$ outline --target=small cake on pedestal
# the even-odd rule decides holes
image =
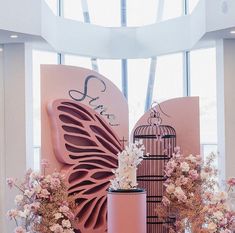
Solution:
[[[137,171],[137,167],[141,162],[143,160],[144,154],[144,146],[143,146],[141,141],[133,144],[130,144],[128,148],[127,146],[122,152],[118,154],[118,169],[112,171],[115,175],[115,179],[111,180],[111,184],[110,188],[114,190],[123,189],[135,189],[137,186],[137,180],[136,175]]]
[[[142,189],[137,189],[137,179],[136,175],[137,171],[137,167],[143,159],[144,155],[144,147],[141,142],[136,142],[135,144],[131,144],[127,147],[122,152],[118,154],[118,167],[113,173],[115,174],[115,178],[111,181],[111,185],[108,194],[108,233],[146,233],[146,192]]]

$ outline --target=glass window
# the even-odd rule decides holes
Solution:
[[[181,0],[173,0],[175,1],[169,0],[164,0],[163,16],[163,20],[166,20],[182,16],[183,12],[183,1]]]
[[[217,143],[217,120],[216,97],[216,53],[215,48],[209,48],[207,49],[203,49],[190,52],[190,72],[191,92],[191,96],[200,96],[200,131],[201,143],[205,144],[212,143]]]
[[[65,65],[68,65],[81,67],[89,69],[91,69],[91,59],[86,57],[82,57],[73,55],[66,55],[68,54],[64,55],[65,63]]]
[[[122,76],[121,65],[121,61],[119,60],[115,60],[109,59],[111,60],[98,59],[98,65],[99,73],[101,74],[110,80],[122,91]]]
[[[66,18],[79,21],[84,22],[84,20],[82,8],[81,0],[64,0],[63,3],[63,16]]]
[[[153,97],[153,101],[161,102],[165,100],[178,97],[182,97],[183,95],[183,55],[182,53],[178,53],[176,54],[166,55],[157,57],[157,62],[154,87]]]
[[[88,4],[88,9],[90,16],[90,20],[92,24],[100,25],[110,27],[119,27],[121,19],[120,18],[120,1],[116,0],[87,0]]]
[[[150,64],[150,59],[129,59],[128,62],[128,93],[129,115],[129,125],[130,133],[133,128],[135,124],[140,118],[144,113],[145,101],[149,74]]]
[[[45,0],[45,1],[48,5],[55,15],[57,15],[57,14],[58,4],[57,6],[58,2],[57,1],[59,0]]]
[[[199,0],[188,0],[189,9],[189,13],[193,13],[192,12],[196,6],[198,4]]]
[[[139,1],[133,0],[128,0],[127,3],[127,25],[130,26],[141,26],[155,23],[156,21],[157,16],[158,0],[147,0],[149,1],[143,0],[137,0]]]
[[[57,55],[56,53],[43,51],[33,50],[33,117],[34,133],[33,137],[34,149],[34,164],[35,164],[34,168],[37,170],[39,169],[39,165],[38,163],[40,154],[41,136],[41,115],[40,108],[41,110],[40,95],[40,90],[41,92],[40,83],[40,65],[43,64],[57,64]]]

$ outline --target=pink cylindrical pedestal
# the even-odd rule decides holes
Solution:
[[[132,191],[112,191],[108,192],[108,233],[146,233],[146,192],[142,190]]]

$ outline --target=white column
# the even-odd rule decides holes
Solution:
[[[1,165],[1,219],[2,222],[1,227],[1,232],[13,232],[13,225],[6,219],[5,214],[6,211],[14,206],[14,195],[17,193],[9,190],[5,183],[5,178],[10,177],[23,178],[27,165],[29,166],[33,153],[32,114],[32,88],[31,86],[32,82],[30,65],[31,57],[31,51],[30,46],[23,44],[6,44],[3,46],[2,57],[2,76],[0,72],[0,83],[1,99],[0,106],[1,110],[0,119],[0,139],[1,147],[0,151]]]
[[[0,222],[1,230],[4,232],[6,232],[5,227],[4,215],[5,209],[5,204],[4,206],[5,200],[5,191],[4,193],[5,187],[5,150],[4,152],[5,146],[4,147],[5,142],[4,133],[5,132],[4,128],[4,88],[3,69],[3,46],[0,46],[0,191]]]
[[[218,142],[219,162],[222,178],[224,180],[230,177],[235,176],[235,40],[221,40],[217,42],[217,100],[218,133]]]

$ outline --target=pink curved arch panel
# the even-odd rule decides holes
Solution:
[[[173,127],[176,131],[176,145],[180,146],[183,154],[200,154],[200,146],[199,127],[200,129],[199,120],[199,102],[197,97],[186,97],[184,98],[171,99],[160,104],[162,111],[170,116],[169,118],[162,113],[159,107],[156,108],[160,113],[162,120],[162,125],[168,125]],[[139,186],[146,189],[148,202],[147,205],[147,214],[148,218],[147,231],[149,233],[164,233],[169,232],[163,224],[152,224],[159,220],[157,220],[156,210],[159,206],[158,201],[161,201],[161,197],[164,192],[164,188],[163,184],[164,180],[164,168],[166,160],[162,159],[154,160],[146,158],[138,168],[137,176],[148,177],[156,181],[154,182],[142,179],[139,180]],[[163,144],[161,143],[164,141],[158,141],[150,139],[144,139],[144,144],[147,152],[153,155],[161,156],[166,153],[169,157],[173,150],[172,145],[173,141],[169,141]],[[141,125],[148,125],[148,119],[150,116],[150,111],[147,111],[140,119],[135,126],[134,129]],[[167,146],[171,148],[170,150],[166,150]],[[132,134],[131,138],[133,138]]]
[[[200,129],[199,106],[199,97],[183,97],[181,98],[176,98],[165,101],[160,104],[161,108],[166,114],[170,116],[169,118],[161,113],[162,123],[165,125],[169,125],[173,127],[176,131],[177,137],[177,146],[180,146],[182,154],[200,154]],[[133,137],[133,130],[137,127],[141,125],[147,124],[150,113],[150,110],[143,115],[135,125],[132,131],[131,136],[131,141]]]
[[[66,175],[66,179],[68,187],[68,192],[75,200],[77,204],[76,213],[77,220],[76,222],[76,228],[83,233],[104,233],[107,229],[106,221],[107,213],[107,190],[110,184],[110,179],[114,176],[110,169],[114,169],[118,166],[117,155],[121,150],[121,144],[117,135],[107,123],[102,118],[99,114],[85,105],[72,100],[64,99],[58,99],[48,105],[48,112],[51,124],[52,138],[54,152],[57,159],[63,166],[63,171]]]
[[[51,139],[50,124],[46,109],[48,104],[57,99],[63,99],[74,100],[75,102],[84,104],[94,110],[105,120],[112,130],[116,132],[117,136],[121,139],[125,138],[126,144],[129,137],[128,126],[128,105],[126,99],[118,88],[108,79],[96,72],[85,68],[61,65],[41,65],[41,157],[49,160],[50,164],[52,164],[48,172],[53,171],[56,167],[59,171],[63,165],[56,159],[54,154]]]

